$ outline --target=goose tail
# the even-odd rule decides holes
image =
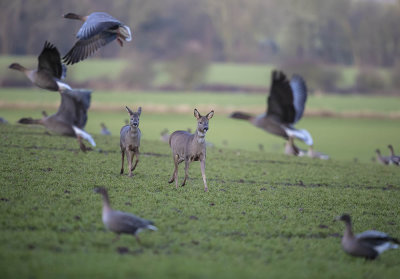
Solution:
[[[146,228],[147,229],[151,230],[156,231],[159,229],[153,225],[147,225]]]
[[[78,128],[79,127],[73,126],[72,126],[76,134],[76,135],[80,136],[89,142],[92,146],[96,146],[96,144],[94,140],[91,135],[83,130]]]
[[[307,130],[303,129],[299,130],[286,127],[282,126],[289,138],[290,137],[294,137],[298,139],[303,141],[306,145],[311,146],[313,145],[313,139],[311,135]]]

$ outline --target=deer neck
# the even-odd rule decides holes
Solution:
[[[206,133],[202,132],[197,129],[195,135],[194,140],[195,138],[196,142],[201,144],[205,143],[205,139]]]
[[[138,132],[139,128],[136,126],[130,126],[130,134],[134,135],[138,134]]]

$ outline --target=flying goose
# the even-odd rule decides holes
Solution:
[[[44,45],[43,49],[38,58],[38,65],[37,69],[30,70],[24,67],[18,63],[12,63],[8,68],[23,72],[28,78],[32,83],[41,88],[52,91],[60,91],[66,89],[72,89],[69,85],[61,81],[66,77],[66,67],[61,62],[60,54],[58,50],[55,46],[50,43],[46,41]]]
[[[379,149],[376,149],[376,155],[378,162],[384,165],[388,165],[390,162],[390,156],[382,156]]]
[[[97,146],[91,135],[84,131],[83,129],[87,121],[87,111],[90,105],[91,91],[82,89],[72,89],[74,90],[65,89],[60,93],[61,97],[61,103],[56,113],[50,116],[44,116],[40,119],[24,118],[20,119],[18,122],[22,124],[39,124],[44,126],[49,130],[65,136],[76,137],[80,145],[81,150],[85,152],[86,148],[82,141],[82,139],[89,141],[92,146]]]
[[[120,234],[131,234],[135,236],[135,237],[139,244],[140,242],[138,235],[139,232],[145,229],[156,231],[157,229],[153,224],[153,222],[136,216],[130,213],[114,210],[111,207],[107,189],[103,187],[96,187],[93,191],[102,195],[103,199],[102,220],[106,228],[118,235],[115,240],[119,240]]]
[[[392,163],[396,165],[400,165],[400,156],[395,155],[394,151],[393,146],[389,144],[388,147],[390,151],[390,163]]]
[[[131,41],[132,37],[130,28],[107,13],[101,12],[94,12],[87,16],[83,16],[72,13],[68,13],[64,15],[64,18],[75,19],[80,20],[84,22],[76,35],[78,40],[68,53],[63,58],[63,60],[67,65],[76,63],[85,59],[96,51],[101,47],[115,40],[119,43],[122,48],[123,44],[123,41]]]
[[[398,239],[390,237],[390,236],[383,232],[373,230],[369,230],[359,234],[355,235],[353,234],[351,220],[350,216],[348,214],[344,214],[341,216],[336,217],[336,219],[344,222],[346,226],[341,242],[343,248],[345,252],[353,256],[359,257],[363,257],[367,259],[373,260],[386,250],[391,249],[397,249],[399,245],[393,244],[395,243],[400,244]]]
[[[275,135],[280,136],[286,139],[293,137],[301,140],[309,146],[313,146],[313,138],[307,130],[299,130],[294,128],[294,124],[300,120],[303,114],[307,97],[307,88],[304,79],[298,75],[293,75],[292,79],[289,81],[283,72],[274,70],[272,73],[272,80],[270,94],[267,100],[267,111],[261,115],[255,116],[241,112],[234,112],[229,116],[232,118],[247,120],[257,127]]]

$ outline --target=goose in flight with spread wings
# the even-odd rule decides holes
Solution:
[[[36,69],[28,69],[18,63],[12,63],[8,68],[20,71],[25,74],[30,81],[37,86],[43,89],[54,91],[60,91],[66,89],[71,89],[71,87],[67,84],[62,81],[66,75],[66,66],[61,63],[60,53],[56,47],[50,43],[46,41],[42,50],[42,51],[38,57],[38,65]]]
[[[74,13],[68,13],[64,15],[64,18],[75,19],[80,20],[84,22],[76,36],[78,40],[70,50],[63,58],[63,60],[67,65],[76,63],[85,59],[96,51],[101,47],[115,40],[122,46],[124,41],[131,41],[132,39],[131,31],[129,27],[125,25],[120,21],[108,14],[103,12],[95,12],[85,16],[78,15]]]
[[[45,126],[48,130],[64,136],[76,137],[80,145],[81,150],[85,152],[87,149],[81,140],[83,139],[87,140],[93,146],[97,146],[91,135],[84,130],[87,120],[87,111],[90,105],[91,95],[91,91],[83,89],[65,89],[60,93],[61,97],[61,103],[56,113],[49,116],[44,116],[40,119],[24,118],[20,119],[18,122],[22,124],[37,124]]]
[[[232,118],[247,120],[257,127],[275,135],[280,136],[288,140],[291,137],[301,140],[309,146],[313,146],[313,140],[311,135],[306,129],[298,130],[293,126],[302,118],[307,98],[307,87],[303,77],[294,74],[290,81],[287,78],[283,72],[274,70],[272,73],[272,80],[270,93],[267,99],[267,111],[261,115],[255,116],[242,112],[234,112],[229,116]]]

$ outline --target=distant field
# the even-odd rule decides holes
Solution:
[[[221,84],[237,86],[244,86],[263,87],[268,88],[270,84],[270,74],[275,66],[270,64],[246,64],[224,63],[212,63],[205,78],[204,84]],[[134,60],[130,61],[119,59],[95,59],[91,58],[82,63],[76,64],[68,67],[67,77],[67,81],[79,83],[86,82],[95,79],[113,80],[118,77],[127,65],[135,62]],[[33,68],[37,66],[37,57],[33,56],[0,56],[0,82],[2,77],[13,75],[13,78],[18,78],[7,68],[12,62],[17,62],[29,68]],[[351,87],[354,83],[356,72],[355,68],[345,67],[338,67],[342,73],[338,86],[342,88],[346,88]],[[155,78],[153,84],[155,86],[169,84],[171,80],[169,75],[160,64],[155,64]]]
[[[92,110],[110,110],[115,111],[129,104],[133,106],[138,105],[146,106],[150,110],[154,112],[172,111],[178,113],[186,113],[194,108],[198,106],[208,108],[221,109],[226,115],[236,109],[242,109],[247,111],[260,113],[265,111],[266,105],[267,94],[222,93],[218,94],[211,92],[171,92],[125,91],[94,91],[92,95]],[[365,96],[351,95],[346,96],[334,95],[323,95],[321,96],[309,96],[306,106],[306,113],[313,114],[320,112],[330,112],[338,114],[371,115],[386,117],[400,117],[400,98],[396,97]],[[25,89],[0,89],[0,108],[15,107],[15,106],[24,107],[58,107],[60,98],[58,93],[45,91],[32,88]]]
[[[388,154],[387,144],[392,143],[397,151],[400,151],[400,144],[399,120],[383,119],[358,119],[307,117],[299,122],[297,127],[307,129],[312,133],[315,143],[315,148],[330,155],[333,160],[341,160],[352,161],[356,159],[363,162],[371,162],[371,158],[375,157],[374,149],[380,148],[384,154]],[[217,110],[214,117],[210,122],[210,129],[206,140],[214,144],[216,148],[224,147],[236,150],[259,151],[261,144],[267,158],[269,153],[282,154],[284,140],[256,128],[245,122],[228,118],[226,114],[220,114]],[[153,140],[159,140],[161,131],[166,128],[170,131],[181,129],[195,129],[195,120],[192,111],[185,114],[176,114],[172,113],[166,114],[154,113],[146,111],[146,105],[143,105],[143,111],[140,125],[144,139]],[[104,122],[115,136],[119,135],[119,131],[128,115],[122,107],[120,112],[99,111],[93,110],[89,111],[89,118],[86,130],[94,135],[95,139],[100,137],[100,123]],[[1,109],[0,115],[13,123],[22,117],[28,117],[41,118],[41,109]],[[114,147],[114,151],[119,149],[117,143]],[[207,113],[209,110],[200,110],[201,113]],[[54,108],[50,109],[49,113],[55,112]],[[302,148],[307,147],[299,143]],[[130,106],[137,108],[136,104]],[[44,133],[44,129],[39,129]]]
[[[94,152],[80,153],[76,139],[44,134],[41,128],[0,124],[0,262],[1,278],[167,278],[210,278],[233,279],[254,278],[343,279],[379,278],[397,279],[400,271],[398,250],[385,252],[374,262],[346,255],[339,244],[345,225],[333,219],[344,212],[352,214],[355,232],[377,228],[399,238],[400,182],[399,168],[394,167],[334,160],[326,161],[289,157],[268,151],[262,152],[239,151],[228,148],[208,148],[206,175],[210,192],[204,194],[198,161],[191,164],[187,186],[176,189],[167,182],[173,168],[169,147],[164,143],[148,139],[161,122],[170,127],[193,127],[193,116],[173,115],[165,117],[144,113],[141,122],[143,137],[141,148],[142,156],[133,178],[119,175],[120,155],[118,151],[118,137],[95,136],[98,145]],[[108,187],[113,208],[133,213],[154,221],[159,231],[140,233],[142,246],[132,236],[124,235],[114,243],[114,234],[105,229],[101,220],[102,197],[92,191],[95,186]],[[211,121],[208,139],[212,141],[225,137],[246,139],[254,135],[249,127],[217,114]],[[346,147],[352,152],[355,145],[365,146],[372,136],[368,129],[380,127],[381,122],[348,121],[345,131],[350,133]],[[323,145],[335,147],[340,137],[337,128],[346,124],[343,120],[332,119],[320,131],[332,137]],[[90,112],[88,130],[92,131],[96,122],[103,116],[112,117],[114,132],[127,114],[108,114]],[[304,126],[317,127],[319,119],[304,121]],[[30,112],[13,110],[13,114]],[[184,167],[180,166],[180,182]],[[362,132],[365,138],[354,136]],[[320,133],[316,140],[323,142]],[[387,129],[383,126],[383,134],[387,135]],[[273,138],[264,133],[264,139]]]

